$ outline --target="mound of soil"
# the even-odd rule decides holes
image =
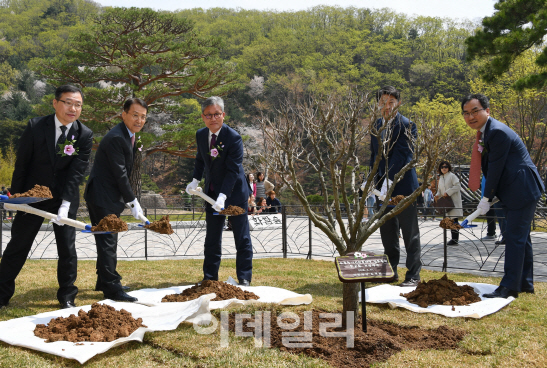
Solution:
[[[257,295],[251,292],[242,290],[241,288],[223,282],[211,280],[204,280],[200,285],[196,285],[190,288],[186,289],[180,294],[172,294],[165,296],[162,300],[162,302],[183,302],[195,299],[203,295],[213,293],[217,294],[213,301],[227,300],[235,298],[241,300],[256,300],[260,298]]]
[[[451,230],[458,230],[463,228],[462,226],[457,223],[456,223],[451,219],[447,217],[446,217],[440,222],[439,226],[444,229]]]
[[[466,333],[462,331],[453,329],[443,326],[433,329],[400,326],[392,323],[372,320],[367,320],[367,333],[363,333],[361,322],[356,326],[354,332],[354,347],[348,349],[346,337],[331,337],[321,336],[319,326],[334,322],[334,318],[319,318],[319,314],[325,312],[313,310],[312,313],[311,330],[306,329],[304,312],[297,313],[300,320],[300,325],[293,329],[281,329],[277,321],[277,313],[272,310],[270,324],[270,346],[285,351],[296,354],[303,354],[324,360],[334,367],[349,368],[357,368],[368,367],[373,364],[387,360],[390,356],[403,350],[424,350],[435,349],[440,350],[455,349]],[[300,343],[305,342],[311,343],[311,347],[294,348],[285,346],[288,339],[293,343],[298,339]],[[254,322],[254,316],[249,319],[243,319],[243,332],[255,332],[253,327],[248,327],[248,322]],[[308,332],[309,338],[288,337],[287,332]],[[235,312],[229,315],[229,330],[235,333]],[[327,327],[326,332],[341,332],[347,329]],[[284,318],[283,322],[287,325],[296,321],[290,318]],[[261,328],[268,322],[262,321]],[[266,319],[266,315],[263,315],[262,319]]]
[[[144,226],[146,228],[159,233],[162,234],[173,234],[174,232],[170,224],[169,219],[169,215],[167,215],[162,217],[159,221],[155,221],[149,224]]]
[[[399,202],[405,198],[406,197],[402,195],[398,195],[396,196],[391,198],[388,204],[388,205],[392,205],[394,206],[398,204]]]
[[[34,331],[35,336],[46,339],[46,342],[62,341],[79,342],[85,341],[100,342],[108,342],[131,335],[134,331],[140,327],[148,327],[142,324],[142,318],[134,319],[130,313],[123,309],[118,311],[111,306],[103,304],[94,303],[90,311],[86,313],[81,308],[76,316],[73,314],[66,318],[62,317],[54,318],[46,325],[42,324],[38,324]]]
[[[410,302],[425,308],[430,305],[468,305],[482,300],[470,285],[459,286],[453,281],[448,279],[446,273],[440,280],[432,280],[428,282],[420,282],[414,291],[405,294],[401,293],[400,295],[404,297]]]
[[[17,193],[10,196],[10,200],[11,199],[22,197],[28,197],[49,198],[53,198],[52,194],[49,188],[45,186],[38,185],[36,184],[32,189],[26,192],[22,193]]]
[[[230,216],[235,216],[243,214],[247,212],[243,209],[237,206],[233,206],[231,205],[222,211],[218,213],[220,214]]]
[[[91,228],[92,233],[96,231],[99,232],[105,231],[112,232],[119,232],[128,231],[128,224],[119,218],[115,214],[111,214],[100,220],[99,224]]]

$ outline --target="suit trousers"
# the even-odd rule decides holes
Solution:
[[[404,242],[407,256],[406,261],[407,272],[405,278],[405,282],[411,279],[420,280],[421,262],[421,248],[416,201],[414,203],[398,214],[383,224],[380,228],[381,237],[385,253],[388,257],[391,265],[396,276],[398,277],[397,267],[400,259],[399,228],[400,228]]]
[[[38,216],[24,212],[18,211],[13,222],[11,231],[12,237],[10,241],[7,245],[0,262],[0,304],[7,304],[13,295],[15,290],[15,280],[26,261],[34,241],[43,222],[43,217]],[[75,244],[75,228],[66,225],[61,227],[53,223],[53,228],[56,240],[58,256],[57,269],[57,276],[59,287],[57,294],[57,298],[61,303],[74,300],[78,292],[78,288],[74,284],[77,277],[77,256]],[[57,212],[59,206],[56,206],[46,209],[50,212]],[[76,213],[69,213],[68,217],[72,219],[76,219]]]
[[[105,295],[110,295],[122,290],[121,281],[122,278],[116,270],[117,264],[117,249],[118,233],[111,234],[98,234],[94,235],[96,242],[97,254],[96,271],[97,275],[96,290],[103,291]],[[91,222],[94,226],[98,224],[102,218],[114,213],[107,209],[88,202],[87,205],[89,211]],[[117,215],[119,218],[119,212]]]
[[[533,288],[533,254],[530,230],[537,203],[533,202],[520,209],[516,210],[511,210],[506,207],[502,207],[505,215],[505,227],[503,235],[505,240],[505,256],[504,275],[499,285],[518,292],[525,290],[529,290]]]
[[[208,204],[206,212],[206,234],[204,250],[204,261],[203,265],[204,279],[218,280],[218,271],[220,266],[222,253],[222,234],[226,216],[222,215],[214,215]],[[236,216],[230,216],[236,248],[236,273],[238,280],[246,280],[251,281],[252,277],[252,266],[253,250],[250,236],[249,225],[247,214]]]

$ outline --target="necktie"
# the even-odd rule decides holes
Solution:
[[[131,144],[133,148],[135,144],[135,133],[131,138]]]
[[[64,144],[64,143],[66,139],[66,133],[67,127],[63,125],[60,128],[62,132],[57,141],[56,144],[55,152],[58,153],[60,150],[59,144]]]
[[[471,190],[474,191],[478,190],[480,187],[481,159],[481,153],[478,149],[479,145],[479,141],[481,137],[482,133],[479,131],[477,131],[476,140],[473,146],[472,152],[470,172],[468,185]]]
[[[214,147],[216,144],[216,134],[212,134],[211,139],[210,145],[210,149],[214,148]],[[209,188],[211,192],[214,192],[214,189],[212,181],[211,180]],[[212,158],[210,155],[210,159],[212,160]]]

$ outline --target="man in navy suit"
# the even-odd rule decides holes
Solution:
[[[506,125],[490,117],[489,102],[488,98],[481,94],[470,94],[463,99],[461,104],[463,116],[468,126],[482,133],[482,147],[481,168],[486,179],[484,189],[484,196],[479,203],[478,208],[482,216],[487,213],[495,196],[500,200],[506,221],[504,232],[504,238],[506,243],[505,256],[504,275],[498,288],[492,293],[482,295],[489,298],[496,297],[506,298],[510,296],[517,297],[519,292],[534,293],[533,278],[533,254],[530,233],[531,223],[533,219],[537,202],[545,188],[536,167],[533,163],[524,144],[518,135]]]
[[[57,220],[64,218],[76,219],[79,202],[79,186],[83,180],[92,146],[92,131],[77,120],[82,112],[83,95],[80,89],[71,85],[63,85],[56,89],[53,104],[55,114],[31,119],[21,137],[12,180],[12,193],[23,193],[38,185],[49,187],[54,198],[33,204],[31,206],[48,212],[57,213]],[[12,237],[5,250],[0,263],[0,308],[7,305],[15,290],[15,280],[23,266],[44,219],[40,216],[18,211],[12,226]],[[57,275],[59,286],[57,298],[62,308],[75,307],[75,298],[79,290],[74,284],[77,277],[77,256],[75,244],[75,227],[67,226],[55,221],[53,226],[59,258],[57,266]],[[60,149],[66,145],[73,146],[75,152],[67,151]]]
[[[383,147],[390,147],[387,157],[387,163],[385,156],[381,155],[378,171],[376,177],[377,189],[381,188],[384,181],[388,184],[387,178],[392,182],[396,174],[413,159],[412,143],[409,136],[417,137],[417,127],[410,120],[394,110],[400,105],[400,92],[392,86],[386,86],[378,91],[377,96],[378,103],[381,110],[382,117],[374,123],[379,136],[371,135],[371,149],[370,168],[374,166],[381,142]],[[380,228],[381,237],[385,252],[398,280],[397,267],[400,259],[399,232],[400,227],[403,238],[407,255],[406,262],[407,271],[404,281],[399,286],[417,286],[420,280],[421,262],[420,258],[421,248],[417,209],[415,202],[403,211],[384,223]],[[402,195],[407,196],[413,193],[418,187],[417,173],[413,168],[406,172],[401,180],[395,184],[392,196]]]
[[[221,261],[222,249],[222,234],[225,221],[225,215],[214,215],[214,211],[219,211],[231,205],[246,209],[244,214],[230,217],[236,248],[236,273],[240,285],[249,286],[252,278],[252,262],[253,252],[249,229],[247,211],[250,188],[245,176],[242,164],[244,150],[241,136],[234,130],[223,123],[225,115],[224,108],[224,101],[218,96],[207,98],[202,107],[202,118],[206,126],[196,132],[197,151],[192,181],[185,190],[190,194],[190,189],[196,189],[203,175],[205,175],[204,193],[217,201],[214,205],[207,204],[206,213],[206,232],[203,269],[204,275],[203,280],[218,280],[218,272]]]
[[[127,205],[131,210],[132,214],[137,220],[142,212],[140,205],[132,190],[129,179],[133,166],[134,155],[140,144],[136,136],[145,125],[147,112],[147,105],[145,101],[139,98],[130,98],[124,104],[121,122],[109,131],[100,142],[85,191],[85,197],[92,224],[96,225],[107,215],[114,214],[118,217]],[[97,250],[97,274],[96,291],[103,291],[105,297],[113,300],[133,302],[138,300],[127,294],[124,290],[129,288],[120,284],[122,278],[116,270],[117,262],[117,247],[118,233],[113,234],[99,234],[95,235]]]

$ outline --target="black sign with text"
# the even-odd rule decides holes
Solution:
[[[336,257],[335,261],[340,281],[348,283],[357,282],[383,282],[387,283],[393,281],[395,276],[388,259],[387,255],[377,255],[366,252],[353,252],[341,257]]]

